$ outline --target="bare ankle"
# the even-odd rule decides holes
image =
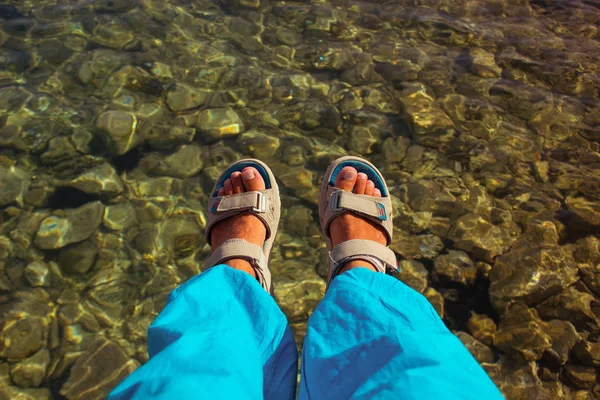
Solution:
[[[249,262],[243,259],[230,259],[225,261],[225,264],[237,270],[239,270],[247,273],[256,279],[256,273],[254,269]]]

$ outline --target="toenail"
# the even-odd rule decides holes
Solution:
[[[345,171],[344,170],[343,177],[346,180],[352,180],[355,178],[356,174],[355,170],[349,169]]]
[[[250,169],[246,170],[245,169],[242,173],[242,177],[246,180],[249,180],[254,179],[255,175],[255,174],[254,170]]]
[[[366,179],[369,177],[364,173],[358,173],[357,178],[363,180],[361,179]]]

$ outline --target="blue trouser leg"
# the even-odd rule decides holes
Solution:
[[[424,297],[394,278],[364,269],[353,269],[335,278],[322,301],[310,317],[303,350],[302,375],[299,392],[299,399],[344,399],[353,398],[372,399],[376,398],[397,399],[501,399],[502,395],[487,375],[462,344],[445,326],[431,305]]]
[[[273,298],[247,274],[221,264],[191,279],[172,292],[164,309],[151,325],[148,332],[148,349],[150,360],[135,371],[110,393],[109,399],[236,399],[294,399],[296,391],[298,353],[294,338],[285,316],[278,307]]]

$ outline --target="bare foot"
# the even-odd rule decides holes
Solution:
[[[264,242],[266,237],[266,227],[260,219],[248,212],[241,213],[216,223],[211,230],[211,247],[212,251],[218,248],[221,244],[227,240],[235,238],[241,238],[262,248]],[[229,179],[225,180],[223,187],[218,191],[218,196],[228,195],[250,191],[256,191],[265,189],[265,183],[259,172],[254,167],[246,167],[241,172],[237,171],[232,173]],[[246,272],[256,278],[256,274],[254,269],[248,261],[234,258],[226,260],[225,263],[233,268]]]
[[[332,242],[334,246],[345,241],[353,239],[363,239],[375,241],[383,245],[387,245],[387,238],[384,228],[356,214],[350,212],[346,212],[333,220],[330,225],[330,234]],[[334,184],[335,187],[348,191],[354,191],[355,194],[364,194],[376,197],[381,197],[381,191],[375,188],[375,184],[363,173],[358,173],[356,169],[348,166],[343,168],[338,175]],[[346,263],[339,271],[338,275],[353,268],[361,267],[376,271],[375,267],[371,263],[366,260],[354,260]]]

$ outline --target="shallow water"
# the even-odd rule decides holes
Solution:
[[[340,155],[353,154],[371,159],[385,175],[396,207],[393,248],[403,269],[397,277],[425,295],[509,398],[598,398],[600,261],[600,1],[594,0],[569,2],[492,0],[353,2],[272,2],[256,0],[188,1],[87,0],[0,2],[0,393],[7,398],[84,398],[103,398],[120,379],[146,359],[146,330],[173,288],[198,273],[209,252],[204,236],[206,202],[215,179],[230,162],[245,157],[257,157],[270,164],[282,187],[283,216],[271,263],[276,295],[301,345],[307,318],[325,291],[327,252],[319,233],[317,209],[318,187],[327,164]]]

